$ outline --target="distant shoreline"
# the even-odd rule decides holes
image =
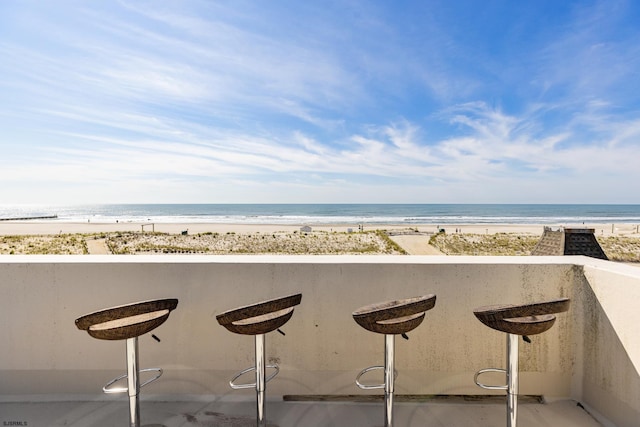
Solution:
[[[559,224],[555,225],[543,224],[434,224],[429,223],[421,224],[409,224],[403,223],[391,224],[312,224],[252,224],[214,223],[200,222],[194,223],[184,222],[180,223],[168,222],[69,222],[47,221],[1,221],[0,226],[0,235],[44,235],[67,234],[90,234],[101,233],[154,231],[162,233],[179,234],[185,231],[189,234],[210,233],[263,233],[300,231],[301,227],[307,226],[316,231],[337,232],[359,231],[361,225],[364,231],[379,230],[414,230],[427,233],[436,233],[443,228],[448,234],[457,232],[476,234],[519,233],[541,235],[545,226],[563,227],[594,228],[596,236],[635,236],[640,237],[638,225],[626,223],[614,224],[604,224],[600,223],[590,224]]]
[[[423,227],[444,225],[450,228],[459,225],[544,224],[548,225],[573,224],[640,224],[640,205],[544,204],[109,204],[87,205],[14,205],[0,204],[0,218],[28,218],[57,215],[57,220],[31,220],[31,222],[50,222],[54,224],[85,223],[118,223],[122,224],[161,223],[244,225],[289,225],[295,227],[299,225],[346,227],[357,227],[360,223],[368,227],[384,228],[393,227]]]

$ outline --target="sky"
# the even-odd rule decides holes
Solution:
[[[409,1],[185,0],[173,1],[1,0],[0,11],[0,204],[176,203],[640,203],[640,1],[475,0]]]

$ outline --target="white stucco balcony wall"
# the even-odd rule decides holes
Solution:
[[[161,379],[146,388],[144,393],[163,396],[248,394],[228,389],[228,379],[236,372],[253,364],[253,339],[231,333],[217,324],[215,315],[235,307],[301,291],[303,301],[283,329],[287,336],[275,333],[266,336],[267,358],[280,364],[281,374],[267,386],[269,395],[342,395],[363,393],[354,384],[355,375],[366,366],[383,363],[383,336],[365,331],[352,320],[351,312],[363,304],[432,293],[437,295],[436,307],[427,313],[424,323],[409,334],[409,340],[396,339],[397,394],[487,394],[473,383],[474,372],[485,367],[505,367],[505,335],[482,325],[471,312],[475,307],[501,303],[521,303],[563,297],[572,298],[571,311],[559,315],[555,326],[549,332],[531,337],[532,344],[520,343],[520,393],[555,398],[571,398],[581,402],[605,423],[621,426],[635,426],[640,416],[640,336],[635,330],[640,321],[640,268],[582,257],[452,257],[424,256],[4,256],[0,257],[0,344],[0,399],[14,399],[99,394],[102,384],[125,371],[125,342],[97,341],[75,327],[74,320],[81,315],[103,308],[147,299],[178,298],[180,304],[165,323],[153,332],[161,341],[143,335],[140,340],[141,367],[162,366],[166,372]]]

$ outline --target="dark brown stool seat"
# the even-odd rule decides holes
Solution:
[[[265,365],[265,334],[278,329],[290,320],[293,314],[295,306],[300,304],[302,296],[300,293],[291,295],[238,308],[224,312],[216,316],[217,321],[228,330],[235,333],[246,335],[253,335],[255,340],[255,365],[238,373],[229,383],[232,389],[255,388],[257,399],[257,426],[262,427],[267,425],[265,414],[266,383],[277,375],[279,369],[277,365]],[[242,384],[236,384],[234,380],[251,371],[255,371],[256,383]],[[266,375],[266,368],[272,368],[276,371],[268,377]]]
[[[372,332],[384,334],[401,334],[406,333],[414,329],[422,323],[426,312],[435,306],[436,299],[435,295],[427,295],[417,297],[390,301],[368,305],[360,308],[353,312],[352,316],[357,323],[364,328]]]
[[[502,332],[520,335],[535,335],[546,331],[552,327],[555,321],[555,313],[566,312],[569,308],[570,302],[568,298],[562,298],[554,300],[536,303],[519,305],[513,305],[509,304],[480,307],[474,310],[474,314],[482,323],[491,328]]]
[[[517,419],[517,399],[519,386],[518,373],[518,337],[523,336],[528,340],[525,336],[540,334],[550,329],[555,322],[556,318],[555,314],[567,311],[571,302],[567,297],[553,300],[527,304],[517,305],[508,304],[480,307],[474,310],[474,314],[482,323],[491,328],[507,334],[507,369],[491,368],[479,370],[475,375],[474,381],[481,388],[492,390],[507,390],[507,427],[516,427]],[[488,372],[501,372],[507,375],[507,385],[487,385],[479,382],[477,377]]]
[[[140,336],[151,331],[161,325],[168,319],[170,312],[176,308],[178,303],[177,298],[147,301],[110,308],[85,315],[74,321],[79,330],[86,330],[93,338],[108,340],[121,340]]]
[[[292,317],[295,306],[301,303],[301,293],[250,305],[231,310],[215,316],[219,323],[230,331],[239,334],[252,335],[265,334],[273,331],[281,327]]]
[[[176,308],[178,303],[178,299],[160,299],[140,302],[114,307],[84,315],[74,321],[78,329],[87,331],[94,338],[106,340],[126,340],[127,373],[108,382],[102,390],[106,393],[128,392],[129,398],[129,410],[130,418],[129,423],[131,427],[136,427],[140,425],[139,405],[139,392],[142,387],[158,379],[162,374],[162,369],[158,368],[139,369],[138,342],[138,337],[153,330],[162,324],[168,319],[170,312]],[[141,372],[152,372],[157,372],[157,375],[141,384],[139,376]],[[128,387],[112,388],[110,386],[126,377]]]
[[[382,302],[361,307],[352,313],[354,320],[366,330],[385,335],[385,366],[373,366],[363,369],[356,378],[356,385],[362,389],[385,389],[385,427],[391,427],[393,423],[393,403],[395,376],[394,366],[395,362],[395,335],[401,334],[406,337],[405,334],[419,326],[424,319],[426,312],[435,306],[436,295],[431,294],[411,298]],[[360,377],[371,370],[384,369],[385,382],[383,384],[369,385],[360,383]]]

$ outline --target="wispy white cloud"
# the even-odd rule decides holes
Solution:
[[[0,123],[5,134],[0,140],[0,174],[2,198],[23,201],[49,196],[54,182],[65,188],[64,196],[111,197],[107,201],[303,201],[389,201],[528,202],[534,187],[547,194],[572,190],[580,202],[609,201],[613,192],[620,201],[634,201],[636,197],[615,189],[640,178],[635,161],[640,153],[640,103],[637,74],[640,34],[627,15],[638,16],[634,3],[622,2],[571,6],[549,29],[526,21],[526,28],[541,28],[525,40],[507,39],[470,23],[469,34],[451,27],[454,15],[444,8],[410,5],[410,12],[391,9],[383,3],[351,3],[344,11],[332,4],[323,8],[301,4],[269,7],[255,3],[214,4],[192,1],[175,4],[127,2],[97,5],[61,4],[62,9],[50,17],[42,10],[17,8],[43,31],[39,32],[18,20],[0,44],[0,54],[6,59],[0,67]],[[497,14],[492,25],[511,25]],[[590,195],[580,185],[607,193]],[[527,16],[517,15],[511,21],[521,23]]]

